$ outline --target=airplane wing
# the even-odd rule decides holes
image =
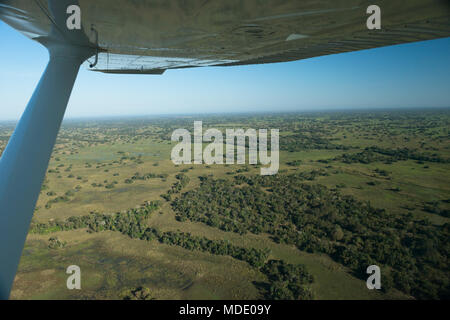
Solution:
[[[209,66],[230,66],[291,61],[327,55],[450,36],[450,2],[446,0],[383,0],[379,1],[349,0],[309,0],[299,1],[271,0],[264,1],[254,0],[210,0],[143,0],[139,1],[121,0],[79,0],[83,30],[89,40],[99,48],[98,62],[93,70],[109,73],[161,74],[168,69]],[[0,4],[0,18],[29,37],[38,41],[49,33],[53,23],[46,0],[2,0]],[[371,5],[377,5],[381,10],[381,29],[368,30],[366,23],[369,16],[366,9]]]

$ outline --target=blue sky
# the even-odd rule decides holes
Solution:
[[[67,109],[66,118],[82,117],[192,113],[296,111],[329,109],[415,107],[450,107],[450,38],[436,40],[316,58],[306,60],[279,64],[233,67],[199,68],[168,71],[163,76],[123,75],[109,75],[87,71],[87,65],[82,66]],[[46,49],[22,35],[0,21],[0,120],[19,119],[46,65],[48,58]]]

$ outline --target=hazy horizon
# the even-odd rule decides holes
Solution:
[[[305,109],[300,110],[286,111],[252,111],[208,112],[184,113],[137,114],[109,115],[87,116],[68,116],[64,117],[63,123],[67,121],[84,121],[95,120],[99,121],[106,120],[122,120],[145,119],[170,118],[193,117],[212,117],[224,115],[229,116],[236,116],[253,115],[257,116],[266,115],[306,114],[323,113],[340,113],[355,112],[359,113],[370,112],[384,112],[417,111],[430,111],[430,112],[442,110],[450,111],[450,105],[447,106],[412,107],[388,107],[356,108],[345,108],[345,107]],[[0,119],[0,123],[16,123],[19,119]]]

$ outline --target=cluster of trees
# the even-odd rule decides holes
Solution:
[[[381,169],[377,168],[373,171],[376,173],[380,176],[383,177],[389,177],[389,173],[390,174],[388,171]]]
[[[100,183],[95,183],[95,182],[90,185],[95,188],[98,187],[104,187],[104,184]]]
[[[293,180],[300,181],[312,181],[321,176],[327,176],[331,175],[325,170],[321,168],[317,169],[314,169],[310,171],[297,172],[289,175],[274,175],[270,176],[252,175],[253,176],[236,175],[234,178],[234,182],[238,184],[257,185],[265,186],[263,188],[269,188],[275,184],[292,183]],[[203,181],[206,177],[200,177],[200,180]]]
[[[161,197],[168,201],[172,200],[172,195],[175,194],[180,193],[181,190],[185,187],[186,187],[190,180],[188,176],[183,173],[180,173],[176,175],[177,182],[168,190],[166,194],[161,195]]]
[[[46,203],[45,207],[46,209],[50,209],[52,205],[57,203],[64,202],[68,202],[72,199],[69,198],[74,196],[76,191],[79,191],[81,187],[77,186],[77,187],[79,187],[74,190],[68,190],[64,195],[55,197],[56,198],[51,199]],[[47,193],[47,195],[52,196],[57,195],[53,192],[51,191]]]
[[[450,284],[448,275],[450,247],[448,243],[450,224],[445,224],[441,226],[433,225],[427,220],[415,220],[412,216],[399,213],[388,213],[383,209],[374,208],[369,203],[361,202],[350,196],[343,196],[336,190],[331,190],[321,185],[301,183],[302,178],[297,174],[288,175],[236,177],[234,182],[203,177],[200,188],[186,193],[171,203],[180,220],[186,219],[202,222],[226,231],[259,233],[263,232],[271,234],[274,241],[296,245],[302,251],[324,253],[351,269],[355,275],[366,278],[366,268],[373,263],[383,268],[383,288],[387,290],[391,285],[418,298],[450,298]]]
[[[65,231],[86,228],[92,232],[97,232],[106,230],[119,231],[133,238],[137,238],[141,237],[145,228],[145,219],[149,217],[150,214],[160,208],[161,202],[159,201],[149,201],[137,208],[130,209],[125,212],[122,212],[110,215],[105,214],[101,214],[97,212],[91,212],[91,214],[84,216],[72,216],[63,221],[61,220],[51,220],[45,223],[40,223],[32,221],[30,228],[31,233],[46,234],[58,231]]]
[[[66,241],[61,241],[56,237],[50,237],[48,241],[48,246],[50,249],[54,249],[63,248],[67,245]]]
[[[309,300],[313,298],[313,293],[310,286],[314,281],[313,277],[306,269],[305,265],[295,265],[286,263],[281,260],[270,260],[259,270],[266,275],[270,282],[265,294],[267,299],[272,300]]]
[[[375,162],[383,162],[388,164],[399,161],[410,160],[415,160],[421,163],[423,162],[450,163],[450,159],[445,159],[440,157],[436,154],[426,155],[428,154],[419,153],[413,150],[407,149],[409,148],[389,149],[382,148],[375,146],[370,147],[366,147],[363,151],[357,153],[349,154],[346,153],[337,157],[332,160],[340,161],[348,164],[355,163],[360,163],[367,164]]]
[[[154,300],[154,298],[152,297],[150,289],[146,287],[139,286],[139,287],[125,291],[122,295],[123,295],[123,300]]]
[[[283,136],[283,139],[280,139],[280,150],[292,152],[296,152],[300,151],[316,149],[319,150],[348,150],[352,147],[333,143],[333,139],[327,138],[319,132],[315,130],[311,130],[310,132],[305,132],[301,131],[290,135]]]
[[[68,196],[64,195],[63,196],[59,196],[55,198],[48,201],[45,206],[46,209],[50,209],[53,204],[61,202],[66,202],[70,201],[70,198]]]
[[[450,216],[450,209],[448,208],[450,203],[450,199],[445,199],[447,200],[437,201],[431,201],[424,203],[423,208],[424,211],[435,214],[445,217],[449,218]],[[446,208],[442,208],[441,205],[443,205],[446,204]]]
[[[166,179],[168,176],[168,174],[166,173],[158,174],[150,173],[142,174],[142,175],[138,172],[136,172],[131,178],[127,178],[124,182],[128,184],[130,184],[132,183],[136,180],[146,180],[158,178],[162,179]]]
[[[105,187],[106,189],[110,189],[115,188],[115,184],[116,185],[119,183],[115,180],[111,182],[108,181],[108,180],[104,180],[103,183],[92,183],[91,186],[94,187]]]
[[[264,191],[272,191],[278,185],[291,185],[305,180],[312,181],[318,176],[327,175],[326,171],[321,169],[308,172],[301,172],[290,175],[265,176],[257,175],[252,176],[236,175],[233,182],[228,180],[216,180],[207,176],[200,176],[202,183],[200,188],[186,193],[172,202],[172,207],[176,213],[177,220],[182,221],[190,220],[204,223],[210,226],[226,231],[230,231],[242,234],[249,232],[256,234],[264,232],[271,233],[275,225],[280,225],[284,223],[284,217],[278,213],[283,209],[285,198],[281,195],[274,195],[273,192],[268,193]],[[234,187],[241,184],[248,186],[241,188]],[[276,197],[272,204],[267,203]]]
[[[302,162],[301,160],[292,160],[294,161],[290,161],[286,163],[287,165],[295,167],[299,166],[303,163]]]
[[[155,239],[162,243],[172,245],[177,245],[189,250],[195,250],[207,252],[217,255],[228,255],[240,260],[245,261],[255,267],[261,267],[267,258],[268,254],[268,250],[259,250],[252,248],[237,247],[224,240],[210,240],[204,237],[196,237],[188,233],[180,232],[161,232],[156,229],[147,226],[145,222],[151,212],[157,210],[160,206],[160,201],[152,201],[136,209],[132,209],[111,215],[102,214],[94,212],[86,216],[73,216],[64,221],[55,220],[44,223],[32,223],[30,231],[34,233],[45,234],[58,231],[63,231],[86,228],[91,232],[98,232],[107,230],[114,231],[118,231],[132,238],[151,241]]]
[[[211,253],[211,254],[218,255],[230,256],[236,259],[244,261],[257,268],[262,267],[268,256],[269,252],[268,250],[262,250],[251,248],[238,247],[225,240],[211,240],[204,237],[193,236],[189,233],[179,232],[160,232],[153,228],[147,227],[141,239],[148,240],[157,239],[159,242],[170,245],[175,245],[190,250],[194,250]]]
[[[89,215],[79,217],[73,216],[64,221],[50,221],[46,223],[32,223],[30,232],[34,233],[45,234],[58,231],[71,230],[87,227],[89,232],[98,232],[107,230],[120,232],[132,238],[149,241],[156,240],[164,244],[179,246],[188,250],[193,250],[205,252],[216,255],[226,255],[245,262],[258,269],[267,276],[268,282],[264,293],[267,298],[274,299],[312,299],[312,292],[308,285],[312,283],[313,279],[304,266],[287,264],[282,261],[271,260],[266,262],[270,252],[266,249],[247,248],[236,246],[225,240],[211,240],[204,237],[194,236],[189,233],[181,232],[162,232],[145,224],[145,219],[154,211],[160,207],[160,201],[151,201],[136,209],[131,209],[125,212],[112,215],[107,215],[93,212]],[[142,299],[146,297],[151,298],[149,291],[142,288],[138,288],[127,293],[126,299]],[[55,248],[65,246],[65,243],[60,242],[56,237],[51,237],[49,247]]]

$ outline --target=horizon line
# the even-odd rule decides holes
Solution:
[[[105,115],[79,116],[68,116],[64,117],[63,121],[82,120],[101,120],[124,119],[147,118],[162,118],[166,117],[170,118],[175,117],[205,116],[226,115],[275,115],[290,114],[313,113],[322,113],[326,112],[330,113],[337,112],[357,112],[374,111],[378,112],[385,111],[419,111],[417,110],[427,111],[447,109],[450,109],[450,105],[448,106],[431,106],[427,107],[411,106],[387,107],[360,107],[355,108],[345,107],[328,107],[297,110],[283,110],[269,111],[265,110],[259,111],[252,111],[208,112],[175,113],[143,114],[128,114],[119,115],[115,114]],[[0,123],[10,122],[18,122],[20,118],[0,118]]]

